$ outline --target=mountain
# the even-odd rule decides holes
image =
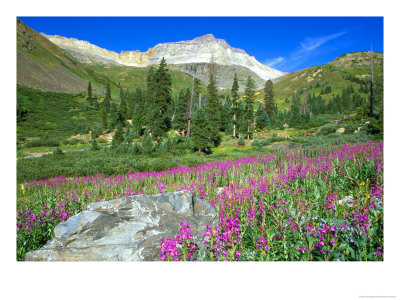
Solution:
[[[87,70],[86,66],[73,59],[66,51],[60,48],[19,20],[17,18],[17,83],[22,85],[47,91],[61,92],[66,93],[77,93],[87,90],[88,80],[92,81],[94,94],[102,91],[99,87],[105,81],[103,76]]]
[[[88,81],[92,82],[93,93],[99,95],[104,95],[104,87],[107,80],[111,81],[111,92],[114,97],[118,97],[119,93],[119,82],[123,88],[133,89],[144,85],[147,73],[147,68],[140,68],[121,65],[89,65],[77,60],[70,52],[63,49],[53,43],[18,19],[17,20],[17,84],[28,87],[45,91],[65,93],[79,93],[87,91]],[[193,78],[189,75],[177,70],[171,70],[171,74],[174,80],[172,87],[173,92],[177,92],[179,89],[191,87]]]
[[[69,52],[72,56],[81,62],[88,63],[117,64],[129,66],[142,67],[159,63],[163,56],[166,60],[167,64],[175,65],[190,64],[200,64],[213,62],[222,66],[241,66],[250,70],[259,76],[264,81],[282,76],[284,73],[274,69],[259,62],[252,56],[250,56],[243,50],[231,47],[225,40],[216,38],[211,34],[198,37],[192,40],[159,44],[149,49],[145,52],[136,51],[123,51],[119,54],[115,52],[104,49],[85,41],[78,40],[74,38],[68,38],[55,35],[54,36],[41,34],[55,44]]]

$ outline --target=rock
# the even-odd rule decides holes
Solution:
[[[55,238],[38,250],[27,253],[25,260],[30,261],[150,261],[157,260],[160,253],[160,243],[163,238],[176,236],[179,231],[180,223],[184,221],[188,222],[193,230],[194,241],[200,249],[204,248],[202,235],[205,230],[205,225],[217,226],[216,213],[211,205],[199,199],[194,198],[189,191],[179,191],[151,196],[145,195],[132,196],[109,201],[93,203],[84,211],[70,218],[65,222],[59,224],[54,230]]]
[[[350,207],[354,206],[353,205],[353,196],[351,195],[349,195],[338,201],[338,204],[341,205],[347,204]]]
[[[336,133],[340,133],[341,134],[345,133],[345,128],[341,127],[343,128],[338,128],[336,131]]]
[[[218,187],[217,190],[217,194],[221,194],[223,192],[224,188],[222,187]]]

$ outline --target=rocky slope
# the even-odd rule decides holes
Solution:
[[[93,90],[96,93],[101,91],[98,87],[99,83],[99,79],[94,75],[87,72],[86,68],[69,56],[68,53],[52,43],[35,31],[21,21],[17,19],[17,83],[26,86],[47,91],[51,91],[67,93],[75,93],[83,91],[87,89],[88,80],[92,80]]]
[[[163,56],[169,64],[208,63],[212,61],[219,65],[231,65],[242,66],[247,68],[255,73],[264,80],[273,79],[283,75],[284,73],[262,64],[256,60],[253,56],[250,56],[243,50],[231,47],[225,40],[215,38],[211,33],[192,40],[159,44],[145,52],[135,51],[123,51],[118,53],[101,48],[86,41],[81,41],[74,38],[67,38],[59,36],[52,36],[42,33],[42,35],[61,48],[65,49],[73,56],[81,62],[90,63],[100,63],[105,64],[109,63],[120,64],[128,66],[144,67],[153,64],[158,64]]]

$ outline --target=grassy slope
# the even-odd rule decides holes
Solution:
[[[36,90],[22,86],[17,86],[17,98],[28,112],[23,121],[18,122],[17,131],[17,135],[18,139],[25,138],[39,137],[48,134],[50,138],[62,139],[73,135],[75,129],[78,125],[87,126],[92,126],[98,118],[98,111],[94,110],[88,106],[85,100],[78,95],[66,94]]]
[[[143,88],[145,87],[146,79],[148,71],[148,67],[144,68],[118,65],[90,65],[87,67],[98,73],[102,73],[116,83],[120,83],[123,88],[126,88],[131,91],[138,87]],[[172,78],[172,91],[175,95],[180,89],[187,88],[192,88],[192,77],[189,75],[180,71],[170,69],[170,73]],[[156,68],[158,67],[154,66]]]
[[[105,76],[87,69],[87,66],[77,61],[70,56],[63,50],[29,27],[21,21],[17,19],[17,83],[26,86],[41,90],[65,93],[77,93],[87,91],[88,80],[92,82],[93,90],[94,93],[101,94],[105,80]],[[117,89],[115,83],[112,87],[117,95]]]
[[[343,78],[350,74],[355,76],[361,79],[368,80],[370,72],[370,61],[369,52],[356,52],[342,55],[333,61],[325,65],[315,66],[299,71],[287,74],[274,81],[274,89],[275,97],[279,107],[283,107],[290,108],[291,103],[285,103],[286,96],[291,101],[292,96],[303,89],[308,85],[310,95],[320,95],[321,91],[327,86],[331,86],[332,92],[328,94],[323,94],[322,98],[326,101],[332,98],[334,94],[341,94],[342,89],[352,85],[357,93],[361,85]],[[382,77],[383,69],[383,53],[374,53],[373,57],[374,63],[374,74]],[[258,91],[257,96],[259,100],[263,99],[264,95],[263,91]],[[366,93],[360,93],[361,96],[368,97]],[[319,87],[315,86],[319,83]],[[301,100],[305,96],[301,96]]]

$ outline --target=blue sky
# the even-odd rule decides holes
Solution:
[[[52,35],[59,35],[88,41],[103,48],[117,52],[124,50],[136,50],[145,51],[159,43],[172,42],[191,39],[195,37],[210,33],[214,34],[217,38],[225,39],[231,46],[242,49],[262,63],[285,72],[295,71],[316,65],[328,63],[343,53],[370,50],[372,42],[373,51],[383,52],[383,17],[18,17],[25,23],[37,31]]]

